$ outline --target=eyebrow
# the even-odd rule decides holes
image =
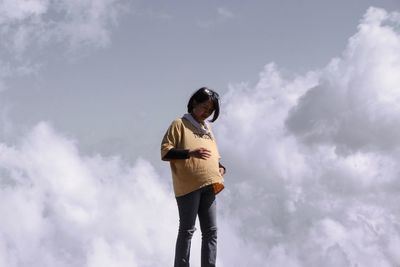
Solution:
[[[215,109],[214,108],[213,104],[212,106],[205,105],[202,105],[203,108],[211,109]]]

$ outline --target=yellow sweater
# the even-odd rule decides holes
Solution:
[[[211,157],[205,160],[193,157],[185,159],[170,160],[170,164],[172,175],[175,196],[182,196],[205,186],[213,184],[214,190],[217,195],[224,187],[223,178],[219,171],[219,159],[220,157],[215,139],[213,135],[201,134],[197,128],[191,124],[187,119],[180,118],[173,121],[164,136],[161,146],[161,158],[165,161],[164,157],[171,148],[182,149],[188,149],[190,150],[202,147],[211,151]]]

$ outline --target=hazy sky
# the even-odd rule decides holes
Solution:
[[[332,57],[340,56],[349,38],[357,29],[358,22],[367,9],[371,5],[393,10],[399,8],[399,2],[395,0],[365,1],[250,1],[245,4],[241,1],[114,1],[104,1],[104,8],[95,19],[76,10],[76,17],[54,12],[50,17],[53,22],[68,25],[67,29],[58,29],[58,35],[47,34],[52,31],[47,14],[31,13],[24,21],[3,23],[3,28],[27,28],[23,34],[6,33],[1,36],[3,44],[0,61],[5,68],[27,68],[26,73],[10,74],[4,79],[6,90],[1,93],[2,114],[9,122],[9,138],[43,120],[51,122],[56,128],[76,139],[84,151],[121,154],[130,160],[142,155],[154,162],[158,160],[159,138],[171,120],[185,112],[186,101],[193,91],[204,85],[214,88],[223,95],[230,84],[245,83],[254,84],[266,63],[274,62],[281,68],[291,74],[303,74],[308,71],[325,66]],[[7,1],[3,0],[3,16],[14,2],[24,5],[24,1]],[[70,28],[86,26],[91,32],[78,31],[74,32]],[[37,26],[39,19],[46,21],[42,26]],[[54,5],[53,1],[34,1]],[[89,17],[86,21],[79,16]]]
[[[0,267],[149,267],[170,266],[173,259],[178,217],[168,164],[160,161],[160,141],[170,122],[185,112],[186,102],[193,91],[205,84],[220,92],[222,104],[221,115],[213,128],[227,172],[224,189],[218,196],[218,222],[219,226],[218,267],[270,266],[301,267],[375,266],[386,267],[400,266],[400,164],[400,1],[245,1],[192,1],[60,0],[0,0]],[[196,231],[192,248],[192,266],[199,267],[201,234]]]

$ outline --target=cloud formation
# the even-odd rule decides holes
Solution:
[[[99,47],[107,45],[109,41],[110,29],[117,21],[118,16],[123,10],[123,0],[64,0],[60,1],[48,0],[5,0],[0,3],[0,17],[1,35],[2,39],[7,41],[2,42],[2,46],[14,52],[20,54],[26,51],[28,47],[41,46],[51,43],[61,44],[66,43],[73,48],[84,45]]]
[[[392,127],[399,124],[400,120],[399,90],[400,78],[398,74],[400,67],[400,42],[398,30],[398,13],[389,14],[382,10],[370,9],[360,24],[358,33],[349,40],[349,44],[342,57],[332,60],[320,77],[320,83],[303,95],[297,106],[292,110],[287,122],[288,128],[305,142],[312,143],[335,145],[338,153],[354,153],[358,151],[396,150],[400,144],[400,127]]]
[[[398,180],[400,135],[399,128],[400,111],[398,101],[400,94],[400,54],[399,13],[389,13],[379,8],[370,8],[361,21],[356,34],[350,38],[347,47],[341,56],[332,60],[327,67],[302,76],[284,77],[275,64],[268,64],[254,87],[245,84],[232,86],[224,99],[223,108],[224,112],[218,128],[219,143],[226,162],[230,162],[231,173],[227,178],[226,211],[235,221],[243,239],[255,246],[267,266],[395,266],[400,264],[400,259],[395,251],[400,250],[400,232],[398,228],[400,215],[398,207],[400,184]]]
[[[400,96],[399,84],[400,14],[370,7],[362,20],[355,35],[351,37],[343,54],[333,60],[324,68],[301,75],[284,75],[274,63],[267,64],[255,86],[245,84],[233,85],[223,99],[221,117],[214,127],[224,162],[227,166],[226,188],[218,197],[220,239],[218,259],[219,266],[395,266],[400,265],[400,211],[398,204],[400,200],[398,123],[400,112],[397,100]],[[133,166],[123,162],[118,157],[86,156],[79,153],[79,144],[57,132],[48,123],[41,123],[14,144],[0,142],[0,266],[20,267],[73,266],[83,267],[114,266],[169,266],[172,261],[178,221],[177,209],[170,186],[169,172],[158,174],[146,160],[139,158]],[[1,10],[10,28],[13,20],[18,25],[22,19],[30,21],[44,19],[52,1],[31,1],[26,9],[17,8],[20,1],[4,1]],[[195,232],[192,251],[193,266],[199,263],[199,232]],[[59,5],[57,10],[72,10],[81,4],[69,0],[70,7]]]
[[[0,231],[0,266],[17,267],[61,267],[65,266],[88,267],[133,266],[142,267],[169,266],[173,262],[175,241],[178,227],[178,213],[170,182],[170,174],[168,169],[161,175],[156,173],[152,165],[144,159],[138,159],[133,166],[122,161],[119,157],[85,156],[80,154],[76,142],[58,133],[47,123],[41,122],[14,145],[0,143]],[[239,257],[232,257],[231,248],[251,252],[242,244],[239,236],[226,219],[222,217],[220,221],[221,225],[222,247],[220,253],[219,266],[230,266],[243,260]],[[194,236],[192,251],[193,266],[200,266],[200,234],[198,230]]]
[[[0,199],[0,212],[2,219],[0,223],[0,252],[1,266],[94,266],[167,266],[171,260],[175,231],[171,231],[171,225],[177,224],[174,199],[149,163],[139,158],[134,166],[125,165],[117,158],[104,158],[100,156],[86,157],[80,155],[74,142],[58,134],[47,123],[40,123],[26,137],[22,138],[18,145],[13,146],[0,144]]]
[[[126,0],[1,0],[0,6],[0,92],[8,88],[8,79],[15,79],[22,76],[37,74],[44,64],[52,57],[68,56],[69,59],[77,56],[83,49],[105,47],[110,41],[111,29],[117,24],[118,19],[128,6]],[[0,109],[1,118],[5,117],[9,107],[3,105]],[[7,125],[1,126],[10,128],[11,122],[7,121]]]

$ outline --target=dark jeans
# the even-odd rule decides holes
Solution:
[[[185,195],[176,198],[178,206],[180,222],[175,252],[175,267],[186,267],[190,266],[189,264],[191,241],[195,228],[195,223],[197,215],[199,216],[200,226],[202,234],[201,259],[201,267],[212,267],[216,266],[217,238],[216,213],[216,197],[212,185],[210,185]]]

